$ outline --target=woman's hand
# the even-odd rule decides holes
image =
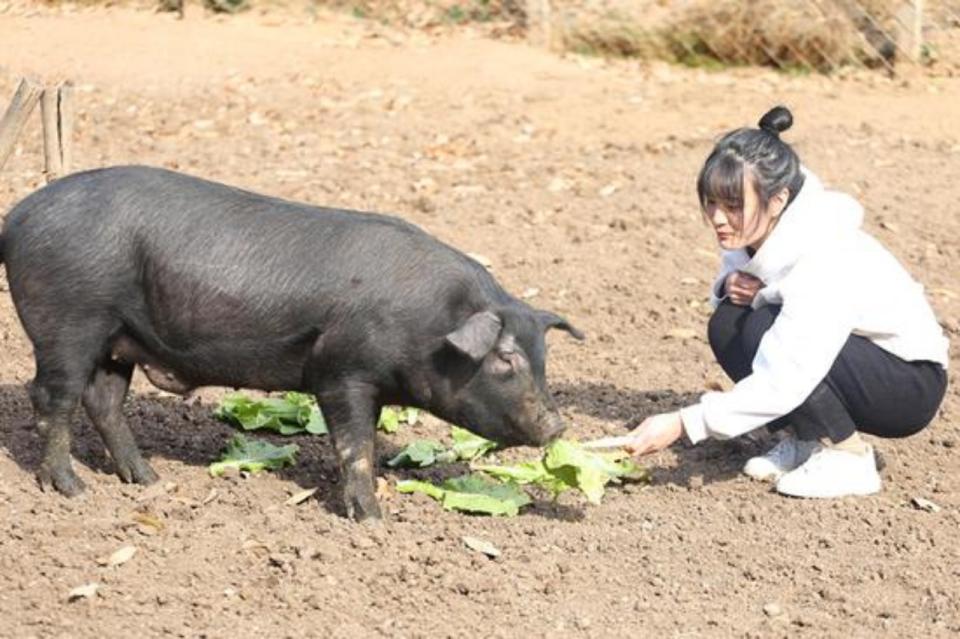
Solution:
[[[635,441],[623,448],[632,455],[642,455],[652,453],[666,448],[679,439],[683,432],[683,425],[679,412],[671,412],[648,417],[628,435]]]
[[[725,292],[733,304],[747,306],[751,304],[758,291],[764,287],[763,281],[749,274],[738,271],[734,271],[725,279]]]

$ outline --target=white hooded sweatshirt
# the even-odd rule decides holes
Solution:
[[[721,269],[710,294],[715,307],[721,300],[718,295],[728,274],[738,270],[759,278],[765,284],[751,303],[754,309],[767,305],[781,305],[781,311],[761,341],[753,363],[753,372],[726,392],[711,392],[702,396],[700,403],[680,410],[686,435],[694,444],[708,437],[733,438],[775,420],[797,408],[826,376],[850,334],[862,336],[905,361],[928,360],[948,367],[948,342],[925,297],[922,287],[878,241],[861,229],[863,208],[847,194],[826,190],[816,176],[804,170],[805,183],[752,260],[744,249],[723,252]]]

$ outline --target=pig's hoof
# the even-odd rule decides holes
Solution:
[[[58,492],[67,497],[73,497],[78,495],[84,491],[86,486],[69,465],[53,468],[43,465],[37,473],[37,478],[40,484],[42,490],[47,491],[52,487]]]
[[[366,525],[375,526],[381,523],[382,517],[381,511],[378,504],[371,506],[361,507],[357,504],[348,504],[346,505],[347,517],[355,521]]]
[[[356,519],[357,523],[369,528],[379,528],[383,526],[382,516],[378,507],[376,515],[369,515],[365,517]]]
[[[122,462],[116,461],[117,473],[123,482],[128,483],[134,483],[142,485],[148,485],[155,482],[160,478],[157,474],[141,456],[136,458]]]
[[[368,497],[357,495],[352,496],[345,496],[344,502],[347,517],[357,522],[375,526],[381,522],[382,516],[380,507],[375,496],[371,495]]]

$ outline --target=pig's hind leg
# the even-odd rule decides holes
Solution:
[[[44,491],[50,487],[67,496],[77,495],[86,487],[76,474],[71,464],[71,423],[82,395],[97,369],[98,362],[107,355],[107,345],[111,336],[117,331],[116,321],[108,316],[98,316],[81,308],[71,312],[56,314],[48,309],[57,307],[40,296],[35,296],[35,304],[22,303],[18,307],[34,347],[37,374],[30,386],[30,396],[34,408],[37,428],[44,441],[43,459],[37,472],[37,478]]]
[[[123,403],[127,393],[134,368],[133,364],[108,360],[96,369],[83,393],[82,401],[87,413],[103,440],[116,466],[117,475],[126,483],[150,484],[157,480],[158,476],[144,459],[123,414]]]
[[[35,344],[37,374],[30,387],[30,396],[35,410],[36,426],[44,441],[43,459],[37,472],[37,479],[44,490],[52,487],[65,496],[74,496],[82,492],[86,486],[73,470],[70,456],[71,440],[70,426],[77,404],[93,365],[93,361],[86,362],[80,358],[66,356],[58,349],[52,349],[43,344]]]

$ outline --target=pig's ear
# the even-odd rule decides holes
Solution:
[[[500,333],[503,321],[492,311],[487,310],[478,312],[469,317],[459,328],[446,335],[446,341],[458,350],[477,362],[483,359],[493,348]]]
[[[538,310],[537,313],[538,320],[545,331],[551,328],[557,328],[565,331],[578,340],[584,340],[586,335],[569,323],[566,319],[550,311]]]

